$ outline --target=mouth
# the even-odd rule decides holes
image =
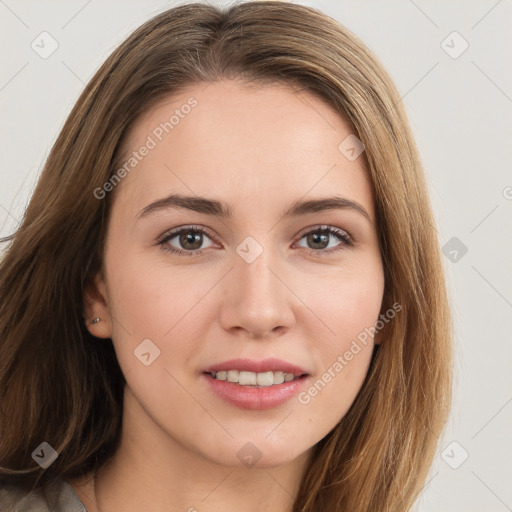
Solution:
[[[309,375],[306,373],[295,374],[291,372],[279,371],[258,372],[234,370],[222,370],[218,371],[204,372],[205,374],[210,376],[213,380],[224,381],[242,386],[260,388],[280,385],[284,383],[302,379]]]
[[[275,408],[284,404],[298,394],[307,384],[311,377],[311,373],[299,366],[278,358],[269,358],[262,360],[239,358],[222,362],[203,369],[202,374],[204,381],[212,392],[230,405],[243,409],[262,410]]]
[[[222,362],[203,369],[203,373],[208,375],[215,380],[251,387],[269,387],[279,385],[301,379],[310,374],[304,368],[281,359],[271,358],[260,360],[245,358],[238,358]]]

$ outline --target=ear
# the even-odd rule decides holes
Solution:
[[[108,303],[108,297],[106,285],[101,271],[100,270],[87,285],[84,291],[84,310],[86,327],[93,336],[101,338],[111,338],[112,334],[112,325],[111,316]],[[101,319],[99,321],[90,323],[97,318]]]

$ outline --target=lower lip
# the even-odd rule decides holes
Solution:
[[[209,374],[203,374],[209,385],[214,392],[225,401],[242,409],[262,410],[276,407],[284,403],[297,394],[304,385],[309,376],[305,376],[282,384],[263,387],[252,387],[215,379]]]

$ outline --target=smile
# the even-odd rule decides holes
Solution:
[[[296,375],[282,371],[271,371],[258,373],[247,371],[229,370],[227,371],[223,371],[211,372],[210,375],[215,379],[221,381],[226,381],[232,383],[236,383],[242,386],[267,387],[292,381],[300,377],[300,375]]]

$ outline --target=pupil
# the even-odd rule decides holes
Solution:
[[[321,245],[326,242],[328,246],[328,235],[326,234],[312,234],[313,241],[313,245],[314,244],[320,243]],[[325,244],[323,247],[319,247],[321,248],[325,248],[326,246]]]
[[[188,231],[190,232],[182,233],[182,234],[180,242],[181,242],[184,247],[186,247],[189,243],[193,245],[193,247],[188,247],[191,249],[196,249],[200,248],[202,242],[201,239],[201,235],[200,233],[194,234],[189,234],[194,232]]]

